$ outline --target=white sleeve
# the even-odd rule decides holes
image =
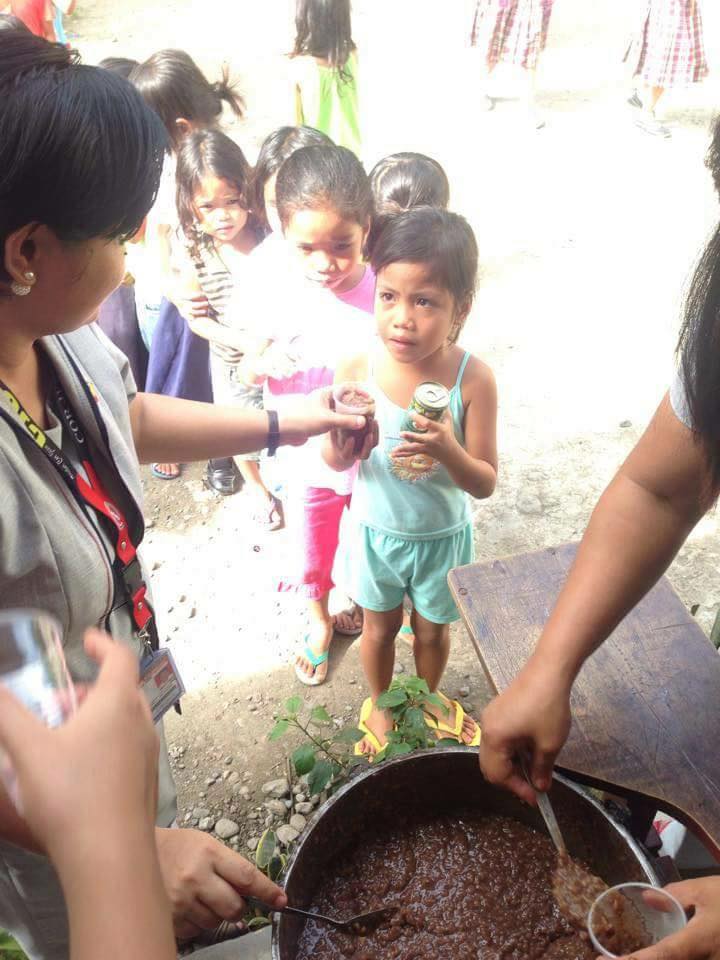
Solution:
[[[677,369],[669,390],[670,401],[673,411],[679,420],[688,427],[692,429],[692,421],[685,384],[681,369]]]

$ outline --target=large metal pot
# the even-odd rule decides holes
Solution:
[[[343,856],[344,848],[362,831],[368,831],[394,811],[416,806],[448,813],[455,805],[472,803],[487,813],[510,816],[541,831],[546,830],[539,813],[508,793],[489,784],[480,774],[476,750],[458,746],[414,752],[367,769],[345,785],[320,808],[291,856],[286,873],[285,887],[290,903],[301,907],[309,905],[316,888]],[[573,783],[556,774],[551,796],[570,854],[587,862],[609,885],[633,879],[658,884],[658,879],[647,856],[626,830],[613,821],[599,804]],[[272,960],[295,960],[298,939],[303,921],[295,917],[275,915],[272,940]]]

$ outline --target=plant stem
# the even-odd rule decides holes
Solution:
[[[325,746],[324,741],[320,741],[315,738],[308,728],[303,726],[297,718],[292,718],[290,722],[295,724],[304,734],[304,735],[316,745],[316,747],[324,753],[331,763],[338,764],[343,767],[347,766],[342,760],[331,753]]]

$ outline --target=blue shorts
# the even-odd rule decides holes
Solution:
[[[351,521],[342,545],[338,566],[338,580],[344,589],[360,606],[375,612],[385,612],[398,608],[407,593],[418,613],[430,622],[444,625],[458,620],[459,616],[447,583],[447,576],[452,568],[472,562],[474,556],[472,526],[468,524],[455,534],[436,539],[424,540],[409,540],[392,537]]]

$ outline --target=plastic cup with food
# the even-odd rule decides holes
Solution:
[[[333,387],[333,399],[335,411],[340,414],[359,415],[366,417],[366,423],[364,429],[351,431],[345,430],[340,430],[340,440],[343,445],[351,434],[355,437],[354,452],[359,453],[372,426],[375,414],[375,401],[361,383],[355,382],[344,382]]]
[[[653,945],[683,928],[688,923],[685,911],[674,897],[662,889],[645,883],[629,882],[609,888],[596,898],[588,912],[587,927],[592,944],[600,955],[611,958],[621,957]]]

